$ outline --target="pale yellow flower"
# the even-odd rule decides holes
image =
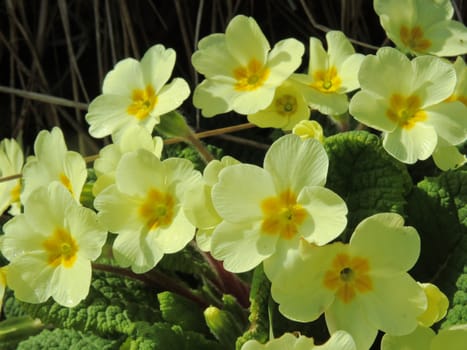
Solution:
[[[299,67],[304,50],[303,44],[292,38],[282,40],[275,45],[272,50],[266,38],[257,23],[253,18],[237,14],[228,24],[225,34],[221,33],[212,34],[202,39],[198,44],[198,50],[192,55],[192,63],[196,70],[205,76],[205,80],[194,89],[193,104],[202,110],[203,116],[208,117],[231,111],[246,115],[255,113],[271,104],[276,89]]]
[[[176,52],[172,49],[167,49],[162,45],[158,44],[149,48],[140,61],[132,58],[127,58],[120,61],[115,65],[114,69],[107,74],[103,82],[102,93],[90,103],[86,119],[90,125],[89,132],[93,137],[100,138],[111,134],[118,137],[123,130],[130,125],[138,124],[146,128],[149,132],[153,131],[155,125],[160,122],[160,116],[179,107],[188,96],[190,92],[189,86],[184,79],[176,78],[167,84],[175,64]]]
[[[0,178],[15,175],[21,174],[23,166],[24,160],[22,149],[15,139],[5,139],[0,142]],[[9,214],[16,215],[20,213],[21,203],[20,205],[21,179],[16,179],[3,182],[0,182],[0,215],[2,214],[10,207]]]

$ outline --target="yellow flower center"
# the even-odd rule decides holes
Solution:
[[[54,267],[58,267],[59,265],[63,265],[64,267],[69,268],[73,266],[76,260],[79,247],[76,241],[72,236],[67,230],[62,228],[57,228],[52,234],[49,238],[44,241],[43,245],[48,255],[48,259],[47,260],[48,264]]]
[[[406,26],[402,25],[400,29],[400,37],[403,44],[407,47],[414,51],[419,52],[423,52],[427,50],[431,45],[431,41],[425,38],[424,39],[424,34],[422,29],[418,25],[410,29]]]
[[[259,61],[255,59],[251,59],[246,67],[239,67],[233,70],[233,74],[236,81],[234,88],[239,91],[250,91],[255,90],[262,86],[265,82],[269,76],[270,72],[269,68],[263,66]]]
[[[73,196],[73,190],[71,182],[69,178],[63,173],[62,173],[59,175],[60,181],[69,191]]]
[[[277,113],[283,116],[289,116],[294,113],[297,109],[297,100],[294,96],[287,94],[285,94],[275,99],[275,104],[277,112]]]
[[[421,105],[420,97],[413,95],[406,97],[396,93],[391,96],[389,103],[389,107],[386,113],[389,119],[396,123],[403,128],[409,130],[414,127],[417,122],[424,121],[427,117],[426,112],[420,109]]]
[[[332,267],[325,272],[323,283],[326,288],[336,292],[336,296],[344,303],[349,303],[356,297],[357,292],[364,293],[372,290],[372,281],[368,274],[370,268],[368,260],[366,258],[358,257],[351,257],[344,253],[336,255],[332,263]]]
[[[298,231],[298,227],[303,223],[307,215],[307,211],[296,201],[296,196],[291,190],[287,190],[275,197],[268,197],[261,202],[261,209],[263,213],[263,219],[261,227],[262,231],[269,234],[279,234],[283,239],[292,239]]]
[[[19,180],[15,186],[14,186],[10,192],[10,199],[11,203],[15,203],[19,201],[20,200],[21,184]]]
[[[127,113],[133,116],[139,120],[144,120],[148,115],[152,111],[156,104],[158,99],[154,89],[152,85],[148,84],[145,89],[134,89],[132,92],[132,102],[127,109]]]
[[[340,87],[342,82],[340,77],[338,76],[336,67],[332,66],[327,70],[318,70],[313,73],[313,77],[314,81],[310,86],[322,92],[329,93],[336,92]]]
[[[173,197],[168,193],[164,193],[157,190],[152,187],[148,192],[146,197],[143,203],[139,208],[139,213],[145,222],[148,229],[152,230],[170,225],[173,219],[174,215],[174,209],[175,203]]]

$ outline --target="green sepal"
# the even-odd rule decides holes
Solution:
[[[160,123],[155,126],[155,130],[160,134],[166,137],[177,137],[186,138],[190,132],[190,128],[186,122],[185,118],[181,114],[176,111],[172,111],[160,116]]]

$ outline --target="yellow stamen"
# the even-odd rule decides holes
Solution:
[[[269,68],[265,67],[257,60],[253,58],[249,62],[246,67],[239,67],[233,70],[233,74],[235,79],[237,80],[234,86],[236,90],[241,91],[252,91],[257,89],[263,85],[269,76],[270,72]]]
[[[275,104],[277,113],[283,116],[289,116],[296,112],[297,108],[297,100],[294,96],[287,94],[285,94],[275,99]]]
[[[287,190],[275,197],[268,197],[261,202],[261,207],[263,214],[263,221],[261,227],[262,231],[269,234],[279,234],[283,239],[292,239],[298,231],[298,227],[303,223],[307,215],[307,211],[296,201],[297,197],[291,190]]]
[[[345,303],[349,303],[356,297],[357,293],[365,293],[371,291],[373,288],[372,281],[368,274],[370,268],[368,260],[362,257],[351,257],[344,253],[336,255],[332,263],[332,267],[325,272],[323,283],[325,287],[336,292],[336,297]]]
[[[77,258],[77,254],[79,247],[76,241],[72,236],[67,230],[62,228],[57,228],[52,234],[49,238],[44,241],[43,245],[48,255],[48,264],[54,267],[58,267],[59,265],[63,265],[64,267],[69,268],[73,266]]]
[[[144,120],[153,109],[157,102],[158,98],[152,85],[148,84],[145,89],[134,89],[132,92],[132,98],[133,102],[129,105],[127,109],[127,113],[133,116],[139,120]]]
[[[313,73],[313,77],[314,81],[310,86],[322,92],[329,93],[336,92],[341,85],[342,81],[338,75],[336,67],[332,66],[327,70],[318,70]]]
[[[153,188],[148,191],[146,198],[143,203],[139,208],[139,213],[145,222],[149,230],[152,230],[170,225],[173,219],[174,215],[174,209],[175,203],[173,197],[168,193],[164,193],[157,190]]]
[[[414,51],[419,52],[424,52],[430,48],[432,44],[430,40],[424,38],[424,34],[422,29],[418,26],[411,28],[406,27],[408,26],[402,25],[400,29],[400,37],[403,44],[408,47]]]
[[[451,102],[458,101],[462,103],[466,106],[467,106],[467,96],[464,96],[453,94],[444,101],[447,102]]]
[[[417,122],[423,121],[427,119],[427,116],[426,112],[420,109],[421,105],[420,97],[413,95],[406,97],[396,93],[391,96],[389,103],[389,108],[386,112],[389,119],[398,124],[403,128],[409,130],[414,127]]]

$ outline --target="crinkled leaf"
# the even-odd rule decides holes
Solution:
[[[237,339],[236,345],[236,349],[239,350],[246,341],[253,339],[263,343],[267,341],[269,337],[269,318],[268,305],[270,297],[270,288],[271,284],[264,273],[262,265],[259,265],[254,271],[251,285],[250,296],[250,314],[248,319],[250,323],[248,330],[243,335]]]
[[[379,137],[366,131],[351,131],[328,137],[323,144],[329,156],[329,168],[326,186],[341,196],[347,204],[349,210],[348,217],[348,224],[344,237],[344,242],[348,240],[356,225],[362,220],[367,217],[380,212],[394,212],[404,215],[406,206],[406,197],[412,186],[412,182],[405,166],[389,155],[383,148]]]
[[[169,349],[178,350],[222,350],[219,345],[219,344],[212,340],[207,339],[202,335],[198,333],[190,331],[184,331],[181,327],[163,323],[150,324],[145,322],[141,322],[137,324],[133,333],[125,342],[119,350],[165,350]]]
[[[63,350],[80,350],[84,349],[89,350],[112,350],[117,349],[121,341],[101,338],[91,333],[85,333],[71,329],[55,329],[51,331],[46,329],[37,335],[29,338],[19,344],[17,350],[42,350],[46,349]]]
[[[91,285],[90,292],[86,299],[73,308],[67,308],[59,305],[51,300],[41,304],[33,304],[23,303],[25,311],[31,316],[41,319],[43,323],[52,325],[59,328],[72,328],[82,331],[92,331],[99,335],[106,336],[114,335],[119,333],[130,334],[133,330],[135,321],[147,321],[152,323],[161,320],[161,317],[155,293],[147,288],[140,282],[106,273],[96,273]]]
[[[451,306],[446,317],[446,321],[442,324],[442,328],[446,328],[450,326],[455,325],[467,324],[467,265],[463,272],[459,277],[456,283],[457,291],[456,291],[452,300]]]
[[[207,333],[208,331],[204,321],[203,313],[200,307],[192,301],[171,292],[166,291],[158,294],[157,297],[159,301],[162,318],[168,323],[181,326],[185,331],[190,330],[198,332]]]
[[[450,299],[455,291],[455,284],[467,264],[467,171],[462,170],[444,172],[440,176],[427,178],[420,182],[412,192],[409,198],[409,206],[407,223],[415,227],[421,236],[421,255],[412,273],[417,280],[434,282]]]

